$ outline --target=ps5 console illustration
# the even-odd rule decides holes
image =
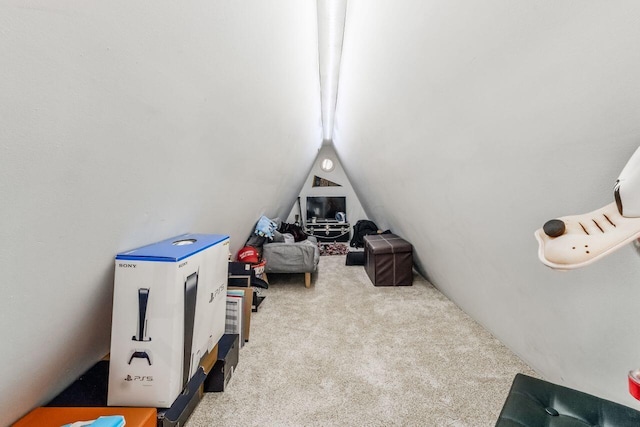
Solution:
[[[151,337],[147,337],[147,322],[146,315],[150,290],[149,288],[138,288],[138,302],[139,312],[137,334],[132,337],[132,341],[151,341]]]
[[[132,351],[127,364],[131,364],[134,359],[145,359],[148,363],[150,367],[152,364],[152,362],[149,350],[146,349],[142,350],[134,350]]]
[[[132,336],[132,340],[138,342],[147,342],[151,341],[151,338],[147,336],[147,319],[146,317],[150,288],[138,288],[138,321],[137,334]],[[138,358],[142,359],[146,359],[149,365],[152,365],[152,361],[149,349],[134,349],[131,353],[127,364],[131,364],[133,360]]]
[[[197,297],[198,277],[198,271],[197,271],[185,278],[184,293],[184,346],[183,369],[183,386],[186,385],[190,378],[190,373],[192,365],[198,361],[191,360],[195,357],[192,352],[192,348],[194,335],[194,328]]]

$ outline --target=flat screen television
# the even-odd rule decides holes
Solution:
[[[346,213],[346,197],[313,196],[306,199],[307,221],[311,222],[312,218],[316,218],[316,221],[336,221],[336,213],[341,212]]]

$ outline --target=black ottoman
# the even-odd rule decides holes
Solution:
[[[412,285],[413,277],[413,268],[412,245],[408,242],[394,234],[390,234],[370,235],[364,236],[365,254],[365,271],[375,286],[408,286]]]
[[[609,427],[635,427],[640,426],[640,412],[625,406],[565,387],[557,385],[522,374],[517,374],[495,427],[584,427],[588,426]]]

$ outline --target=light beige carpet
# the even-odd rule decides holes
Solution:
[[[250,340],[240,351],[239,363],[226,392],[207,393],[188,421],[187,427],[206,426],[491,426],[495,424],[515,374],[519,372],[535,375],[525,364],[425,280],[417,275],[412,287],[374,287],[361,266],[345,266],[345,256],[322,257],[310,289],[304,288],[304,275],[271,275],[267,298],[252,318]]]

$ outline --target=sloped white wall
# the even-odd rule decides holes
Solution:
[[[0,425],[8,425],[36,405],[44,403],[109,351],[113,266],[115,253],[186,232],[228,233],[235,253],[261,214],[286,216],[322,142],[318,77],[316,3],[291,0],[257,1],[163,1],[56,2],[40,1],[4,1],[0,7],[1,30],[0,105],[0,263],[2,274],[0,309]]]
[[[562,273],[546,268],[537,259],[537,245],[532,233],[547,220],[558,216],[588,212],[613,201],[613,181],[640,142],[640,21],[640,3],[632,1],[600,2],[495,0],[491,1],[350,0],[348,5],[334,140],[336,149],[368,214],[381,228],[390,228],[414,243],[417,263],[434,284],[547,379],[632,406],[640,406],[627,392],[626,372],[640,365],[640,327],[637,304],[640,287],[640,258],[631,245],[595,264],[578,271]]]
[[[346,196],[347,220],[352,226],[359,220],[368,219],[361,204],[341,163],[332,144],[325,144],[318,150],[318,154],[300,192],[300,208],[299,208],[296,200],[286,221],[290,223],[295,223],[295,215],[300,215],[300,209],[302,213],[302,217],[306,222],[306,196]],[[314,176],[317,176],[326,179],[341,185],[340,186],[324,187],[313,187]],[[331,159],[334,163],[334,170],[326,172],[321,169],[321,164],[324,159]]]

